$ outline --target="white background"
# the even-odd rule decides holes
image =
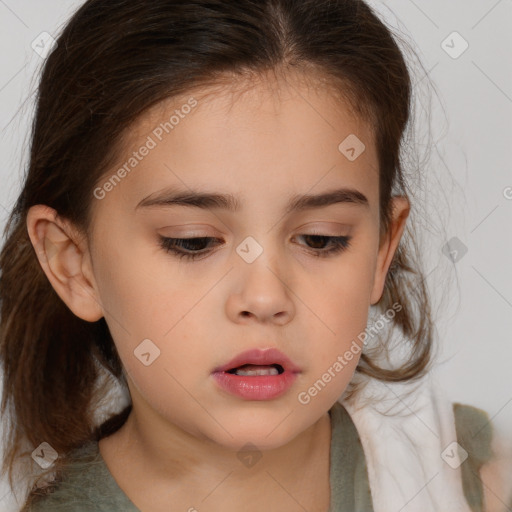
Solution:
[[[512,129],[511,0],[395,0],[383,2],[371,1],[388,23],[403,33],[403,37],[415,47],[424,67],[414,69],[415,92],[421,96],[431,80],[436,92],[426,100],[419,99],[418,130],[430,129],[430,139],[418,138],[421,145],[429,144],[430,159],[425,164],[426,181],[417,193],[419,223],[424,237],[428,286],[438,304],[437,329],[442,348],[435,371],[450,399],[485,409],[495,423],[512,431],[512,228],[512,176],[511,165]],[[18,193],[28,147],[28,129],[31,118],[37,75],[43,59],[30,48],[32,43],[43,30],[54,35],[81,1],[47,0],[0,0],[0,151],[2,156],[0,170],[0,224],[2,228]],[[441,45],[455,30],[470,44],[468,48],[459,58],[451,58]],[[456,264],[443,254],[443,247],[453,237],[457,237],[469,250]],[[462,41],[451,35],[447,42],[455,53],[461,47]],[[432,108],[430,126],[421,108]],[[6,491],[0,488],[0,499]]]

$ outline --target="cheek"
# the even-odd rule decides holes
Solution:
[[[312,352],[315,361],[313,373],[317,376],[333,365],[336,359],[352,349],[352,353],[343,364],[349,369],[356,366],[361,353],[363,339],[361,335],[366,329],[369,310],[369,303],[366,295],[352,293],[348,287],[338,288],[332,286],[327,294],[325,289],[321,299],[318,304],[319,318],[312,319],[310,323],[311,328],[309,336],[314,348]]]
[[[172,314],[175,305],[179,305],[187,290],[183,285],[176,266],[166,261],[165,255],[159,248],[156,242],[137,237],[136,233],[131,236],[123,236],[113,231],[102,235],[102,240],[98,240],[97,245],[102,248],[95,255],[95,275],[99,289],[100,297],[106,316],[110,316],[112,321],[120,324],[128,330],[138,331],[133,335],[160,335],[172,326],[172,317],[165,319],[160,318],[163,309]],[[167,325],[159,325],[159,321],[165,321]],[[152,332],[143,332],[150,327]]]
[[[311,293],[316,297],[315,304],[321,318],[325,318],[325,322],[332,330],[345,338],[353,335],[366,327],[367,316],[370,305],[371,293],[375,270],[375,260],[369,253],[354,253],[341,262],[336,272],[330,272],[320,287],[316,282],[311,282]]]
[[[361,355],[364,339],[363,334],[367,326],[375,261],[371,251],[355,251],[341,259],[335,272],[330,272],[328,278],[322,280],[322,286],[312,279],[304,295],[311,298],[307,303],[309,309],[314,313],[307,322],[309,333],[308,337],[313,343],[311,373],[312,383],[319,379],[324,383],[329,382],[322,394],[325,399],[335,399],[345,389],[352,377]],[[337,359],[341,356],[342,360]]]
[[[206,297],[212,281],[193,279],[193,287],[191,283],[191,278],[178,271],[180,266],[170,261],[164,253],[157,253],[158,249],[147,244],[146,248],[139,247],[126,252],[119,249],[122,245],[112,244],[98,258],[98,265],[95,265],[95,275],[106,320],[120,356],[128,371],[133,370],[137,375],[141,372],[140,363],[134,356],[134,352],[144,340],[149,339],[157,348],[147,345],[156,353],[161,352],[151,367],[154,373],[160,367],[184,375],[192,368],[201,368],[199,345],[205,341],[199,330],[204,305],[200,299]],[[144,378],[144,371],[140,377]]]

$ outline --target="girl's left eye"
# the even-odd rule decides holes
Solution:
[[[191,260],[198,258],[203,255],[208,254],[211,250],[205,250],[209,245],[209,241],[217,241],[221,242],[221,240],[210,237],[180,238],[174,238],[164,237],[160,235],[160,245],[165,251],[173,254],[180,259],[185,258]],[[311,254],[316,257],[325,257],[342,252],[350,246],[351,236],[327,236],[315,234],[305,234],[299,236],[313,241],[313,250]],[[330,242],[330,249],[318,248],[318,245],[324,246],[326,242]]]

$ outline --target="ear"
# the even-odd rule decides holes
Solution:
[[[392,217],[388,231],[381,239],[378,254],[373,287],[370,300],[372,305],[376,304],[380,299],[383,293],[386,276],[390,265],[403,233],[406,225],[407,218],[410,212],[410,204],[407,198],[403,196],[396,196],[391,198],[392,204]]]
[[[90,322],[96,321],[103,317],[103,312],[93,275],[87,244],[83,237],[71,223],[60,218],[55,210],[45,205],[37,205],[30,208],[27,214],[27,228],[30,239],[42,268],[55,291],[72,312],[78,317]]]

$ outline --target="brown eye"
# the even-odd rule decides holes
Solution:
[[[160,236],[160,244],[164,250],[175,255],[180,258],[195,259],[211,251],[205,250],[209,246],[208,242],[217,239],[210,237],[180,238],[172,238]]]
[[[346,236],[331,236],[312,234],[299,235],[299,236],[312,242],[312,244],[308,242],[308,246],[313,250],[313,255],[319,257],[324,257],[339,253],[350,247],[350,241],[352,237]],[[327,243],[328,249],[324,248]]]

